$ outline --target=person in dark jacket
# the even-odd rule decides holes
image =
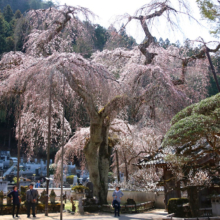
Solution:
[[[17,206],[16,218],[17,217],[18,217],[19,210],[20,206],[20,198],[17,188],[17,186],[14,186],[13,189],[14,190],[7,195],[7,196],[11,198],[12,196],[13,198],[13,206],[12,215],[14,219],[15,206]]]
[[[30,218],[30,210],[32,207],[32,211],[33,217],[37,217],[35,215],[35,207],[38,197],[38,191],[34,189],[33,188],[33,184],[31,184],[29,185],[29,189],[26,193],[27,209],[27,217]]]

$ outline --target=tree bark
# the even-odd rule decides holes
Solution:
[[[99,153],[99,164],[100,182],[100,194],[99,196],[101,205],[102,204],[107,204],[108,185],[108,176],[110,160],[110,150],[108,144],[108,140],[109,128],[108,124],[107,126],[103,125],[102,128],[102,134],[103,140],[100,146]]]
[[[104,120],[102,116],[98,121],[96,117],[96,123],[91,123],[90,130],[90,140],[89,144],[85,147],[84,151],[89,172],[91,182],[93,183],[93,187],[94,195],[95,196],[99,199],[100,204],[107,204],[108,182],[109,163],[110,159],[110,150],[108,144],[108,142],[109,126],[104,124]]]
[[[86,146],[85,146],[84,150],[86,161],[88,165],[88,168],[91,182],[93,183],[93,187],[94,195],[95,196],[98,198],[99,198],[100,190],[100,183],[99,164],[99,150],[102,140],[102,135],[101,137],[102,131],[102,121],[100,120],[98,121],[95,122],[97,123],[91,123],[90,128],[90,141],[88,145]]]
[[[198,196],[197,187],[195,186],[189,186],[187,189],[188,196],[190,208],[192,217],[199,217],[199,207]]]

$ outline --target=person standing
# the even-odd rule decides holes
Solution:
[[[121,198],[123,195],[123,194],[119,187],[116,187],[116,190],[114,191],[112,197],[113,195],[113,206],[115,209],[115,218],[118,210],[118,216],[120,216],[120,208]]]
[[[17,217],[18,217],[19,210],[20,206],[20,198],[17,188],[17,186],[14,186],[13,189],[14,190],[7,195],[7,196],[11,198],[12,196],[13,198],[13,206],[12,215],[14,219],[15,206],[17,206],[16,218]]]
[[[35,212],[35,205],[37,201],[38,195],[38,191],[34,189],[33,188],[33,184],[30,184],[29,187],[29,189],[26,194],[27,208],[27,217],[30,218],[30,210],[32,207],[32,211],[33,217],[36,217]]]
[[[40,185],[40,181],[39,179],[36,185],[36,188],[40,188],[41,184]]]

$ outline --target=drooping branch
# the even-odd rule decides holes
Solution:
[[[89,92],[83,89],[79,82],[69,69],[65,68],[65,65],[61,63],[61,67],[59,66],[58,65],[58,69],[64,74],[67,79],[70,86],[73,90],[74,91],[84,100],[84,102],[89,114],[95,116],[97,116],[97,112],[95,107],[94,104],[93,98]],[[79,74],[80,74],[75,68],[74,72],[76,72]],[[80,59],[79,62],[81,62]],[[74,63],[73,60],[72,62]]]
[[[204,45],[200,51],[196,54],[189,57],[183,58],[179,58],[182,60],[182,64],[181,79],[177,80],[173,80],[173,84],[176,85],[181,85],[185,83],[185,78],[187,67],[189,63],[195,60],[204,59],[206,58],[206,56],[208,57],[210,65],[214,75],[216,82],[217,86],[220,92],[220,88],[218,84],[217,78],[215,76],[215,71],[212,63],[211,60],[209,53],[210,52],[216,53],[220,48],[220,44],[217,45],[215,49],[211,49],[207,47],[205,43],[204,44]],[[169,55],[175,57],[177,56]]]
[[[23,48],[26,52],[33,53],[38,56],[47,56],[51,55],[51,51],[54,48],[49,46],[54,44],[53,41],[56,41],[65,29],[68,29],[69,26],[66,25],[70,23],[74,24],[76,29],[83,29],[83,25],[82,21],[77,16],[82,15],[85,19],[85,20],[89,21],[89,17],[93,17],[95,16],[89,9],[77,6],[78,7],[66,6],[60,6],[61,10],[55,9],[57,8],[52,8],[44,10],[32,10],[27,13],[27,20],[30,20],[30,23],[33,28],[32,32],[28,37],[28,39]],[[71,37],[75,37],[75,34],[72,32],[70,33]],[[69,41],[65,43],[68,44]],[[70,45],[66,46],[67,47]]]
[[[139,45],[139,48],[142,53],[146,58],[146,62],[145,63],[146,65],[151,64],[154,58],[157,54],[158,53],[152,53],[147,50],[148,47],[155,41],[148,27],[147,22],[157,17],[159,17],[166,11],[174,11],[175,13],[178,12],[174,9],[168,6],[166,3],[167,2],[157,5],[156,3],[156,5],[160,7],[160,9],[151,14],[147,15],[131,16],[129,16],[128,21],[123,27],[123,29],[125,28],[128,23],[134,19],[137,20],[139,20],[142,28],[145,34],[146,39],[147,37],[146,41],[145,41]],[[153,11],[154,4],[152,4],[152,9]],[[147,7],[146,5],[145,7]],[[138,11],[137,12],[138,14]]]

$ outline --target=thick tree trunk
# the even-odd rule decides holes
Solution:
[[[99,153],[99,164],[100,182],[100,197],[99,197],[101,205],[102,204],[107,204],[108,185],[108,176],[109,168],[110,154],[110,150],[108,144],[108,138],[109,130],[108,126],[103,125],[102,130],[102,134],[103,140],[100,146]]]
[[[85,156],[88,167],[90,179],[93,184],[93,188],[94,196],[97,196],[95,197],[99,198],[100,184],[100,178],[98,166],[98,160],[99,162],[98,155],[98,149],[100,145],[101,144],[95,144],[97,143],[90,142],[89,146],[86,148],[85,152]]]
[[[95,124],[91,123],[90,130],[90,143],[85,147],[84,151],[89,172],[91,182],[93,183],[94,196],[96,196],[99,200],[100,204],[107,204],[108,182],[109,163],[110,159],[110,153],[108,145],[108,135],[109,127],[104,125],[102,118],[99,119],[97,124],[97,119]]]
[[[190,208],[192,217],[199,217],[199,207],[198,196],[197,187],[195,186],[188,186],[187,189],[188,196]]]
[[[99,198],[100,184],[99,165],[98,167],[99,161],[99,157],[98,152],[99,154],[99,148],[102,141],[101,133],[102,129],[102,122],[99,120],[95,122],[97,123],[91,123],[90,128],[90,141],[88,145],[86,146],[85,147],[84,151],[86,160],[88,167],[90,178],[90,179],[93,184],[94,196],[97,196],[95,197]]]

